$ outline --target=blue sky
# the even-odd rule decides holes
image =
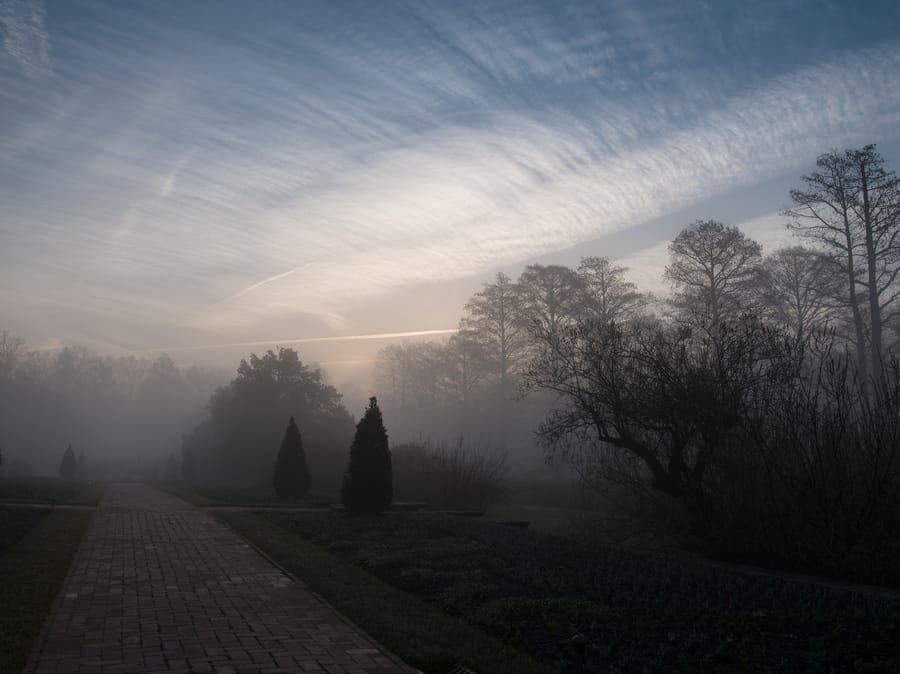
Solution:
[[[78,342],[103,350],[146,352],[168,347],[176,357],[233,361],[235,350],[186,347],[454,328],[464,300],[498,269],[516,273],[532,260],[575,263],[581,254],[608,254],[629,264],[643,286],[660,290],[666,243],[693,218],[713,218],[744,226],[770,250],[786,238],[778,211],[787,204],[787,193],[822,151],[876,142],[894,168],[900,156],[900,6],[897,2],[509,2],[29,2],[0,0],[0,325],[39,346]],[[303,343],[310,359],[365,360],[381,340]]]

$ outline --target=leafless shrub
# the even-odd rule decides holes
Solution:
[[[482,509],[505,494],[506,455],[485,450],[476,446],[468,445],[460,438],[454,444],[431,446],[427,443],[413,443],[394,446],[392,451],[395,500],[427,502],[432,508],[451,509]]]

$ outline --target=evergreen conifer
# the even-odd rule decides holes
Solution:
[[[297,500],[306,495],[310,484],[310,478],[300,432],[296,424],[293,416],[291,416],[276,459],[273,476],[273,484],[278,498],[284,500]]]
[[[383,423],[382,415],[375,397],[371,397],[363,417],[357,425],[354,439],[351,448],[348,467],[343,479],[342,490],[342,500],[347,512],[356,515],[376,514],[384,510],[390,505],[392,498],[392,465],[387,433]]]
[[[77,472],[77,464],[75,454],[70,443],[65,451],[62,458],[59,473],[61,478],[67,479],[71,479],[75,477]]]
[[[176,461],[174,455],[170,454],[166,466],[164,475],[166,480],[171,481],[176,480],[178,475]]]

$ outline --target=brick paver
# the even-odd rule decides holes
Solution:
[[[413,672],[353,626],[299,582],[295,582],[215,518],[175,497],[142,484],[112,485],[97,511],[29,668],[41,674],[53,672],[330,672],[346,674]]]

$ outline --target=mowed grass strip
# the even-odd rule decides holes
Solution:
[[[409,664],[425,672],[444,672],[454,665],[461,664],[483,674],[548,674],[559,670],[541,663],[470,626],[461,620],[450,617],[412,595],[397,589],[356,566],[252,513],[246,512],[220,512],[215,515],[226,522],[280,564],[301,579],[337,609]]]
[[[65,577],[93,513],[83,510],[54,510],[42,516],[33,528],[17,543],[0,556],[0,672],[17,672],[23,669],[36,639]]]
[[[59,478],[23,478],[0,480],[0,504],[30,504],[51,505],[62,504],[96,506],[105,493],[107,486],[104,482],[91,482],[80,480],[71,480]]]
[[[78,496],[83,490],[86,483],[79,480],[73,480],[57,478],[15,478],[0,480],[0,502],[49,504],[64,503]]]
[[[44,509],[25,508],[10,506],[0,507],[0,556],[6,550],[14,545],[26,535],[40,520],[48,511]]]

